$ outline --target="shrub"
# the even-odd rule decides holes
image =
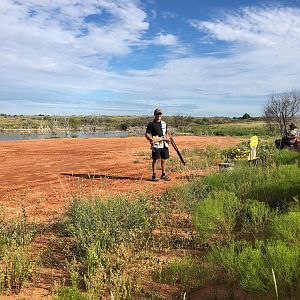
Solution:
[[[244,289],[248,291],[256,292],[260,292],[267,291],[268,289],[265,278],[269,276],[271,277],[271,273],[268,269],[265,260],[262,249],[263,244],[260,242],[256,242],[254,247],[249,243],[237,243],[240,248],[237,253],[236,262],[236,267],[237,279],[240,286]]]
[[[239,197],[243,199],[251,198],[263,201],[269,203],[270,206],[286,207],[291,200],[296,196],[300,194],[300,168],[294,165],[282,165],[277,168],[259,167],[254,168],[250,167],[238,167],[233,171],[214,174],[208,176],[203,179],[202,183],[206,186],[210,187],[211,190],[224,190],[235,193]]]
[[[275,217],[271,223],[269,228],[269,232],[271,239],[276,240],[282,240],[287,242],[290,243],[296,244],[300,242],[300,211],[291,211],[284,214],[280,214]]]
[[[279,293],[283,296],[290,296],[299,283],[300,249],[300,245],[288,245],[281,241],[271,242],[265,244],[261,241],[256,241],[254,245],[245,241],[240,241],[236,242],[231,242],[224,246],[216,245],[212,247],[207,257],[208,261],[228,276],[232,284],[237,283],[246,291],[263,293],[275,291],[272,270],[274,271],[276,278],[277,285],[279,286]]]
[[[275,155],[273,159],[277,165],[288,164],[298,163],[299,165],[300,159],[300,152],[293,151],[286,149],[282,149],[284,150],[277,150]]]
[[[243,203],[243,207],[241,217],[241,221],[244,226],[248,229],[252,230],[257,233],[259,231],[263,230],[266,224],[269,222],[273,215],[272,214],[269,206],[266,204],[262,202],[255,200],[247,200]]]
[[[163,266],[161,270],[155,273],[155,277],[159,282],[164,283],[175,285],[179,285],[186,291],[202,286],[206,277],[206,271],[202,265],[198,261],[193,258],[188,256],[183,258],[184,259],[177,260],[170,262],[165,266]]]
[[[0,291],[7,289],[12,292],[19,293],[23,285],[31,276],[33,269],[34,264],[31,260],[31,258],[28,253],[28,248],[20,247],[9,247],[4,253],[3,258],[3,262],[0,268],[1,272],[0,285]]]
[[[79,252],[78,254],[86,258],[87,250],[90,245],[95,245],[97,253],[101,253],[101,251],[112,247],[124,241],[128,241],[134,239],[141,244],[146,243],[151,235],[154,217],[150,213],[151,209],[148,200],[140,196],[136,201],[132,202],[123,197],[117,197],[104,202],[98,198],[85,201],[79,198],[74,198],[71,203],[67,211],[68,220],[66,226],[67,231],[75,238]]]
[[[89,300],[90,298],[82,293],[76,288],[72,287],[60,287],[57,292],[57,296],[53,299],[58,300]]]
[[[300,279],[299,275],[300,263],[300,248],[299,244],[291,245],[286,243],[282,241],[275,241],[266,245],[266,262],[268,265],[269,269],[273,269],[275,274],[278,287],[280,294],[285,295],[291,295],[292,291],[296,286]],[[269,282],[270,286],[273,283]]]
[[[237,217],[241,209],[241,204],[240,200],[236,197],[234,193],[228,192],[216,192],[211,194],[197,205],[196,209],[195,218],[195,224],[199,232],[201,239],[207,240],[209,238],[217,235],[224,235],[226,239],[230,239],[232,236],[232,232],[234,228],[236,223]]]

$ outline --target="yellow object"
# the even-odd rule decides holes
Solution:
[[[249,161],[256,160],[257,158],[256,151],[258,143],[259,139],[258,141],[258,136],[252,136],[249,141],[250,145],[250,152],[248,158]]]

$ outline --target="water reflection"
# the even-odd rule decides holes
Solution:
[[[76,132],[66,133],[67,132],[49,133],[38,133],[12,132],[8,132],[0,131],[0,140],[12,141],[15,140],[24,140],[39,139],[60,138],[80,138],[101,137],[125,137],[129,135],[128,132],[105,131],[101,132],[79,132],[81,131]]]

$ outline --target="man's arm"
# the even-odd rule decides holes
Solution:
[[[153,138],[151,134],[147,133],[145,135],[146,138],[150,143],[153,142]]]

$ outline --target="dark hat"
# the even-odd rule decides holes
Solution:
[[[156,108],[154,111],[154,115],[161,114],[162,114],[162,110],[160,108]]]
[[[291,130],[292,128],[292,130],[298,127],[293,123],[292,122],[289,126]]]

